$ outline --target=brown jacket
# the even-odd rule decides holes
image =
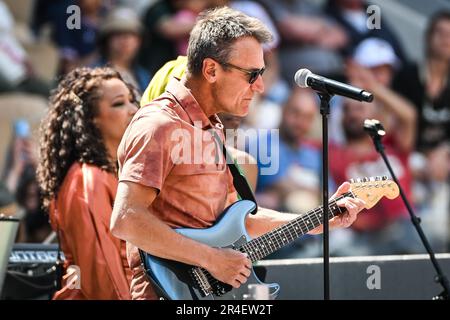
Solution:
[[[61,247],[66,259],[65,268],[74,265],[79,272],[76,277],[67,273],[63,279],[63,288],[55,294],[54,299],[130,299],[129,284],[131,280],[131,273],[127,263],[125,243],[112,235],[109,230],[110,219],[118,182],[115,176],[102,170],[95,166],[87,164],[74,163],[69,170],[59,190],[56,203],[52,201],[50,209],[50,219],[54,230],[59,229]],[[76,288],[79,283],[81,288]]]

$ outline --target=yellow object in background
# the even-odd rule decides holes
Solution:
[[[173,77],[181,78],[184,74],[186,69],[187,63],[187,56],[179,56],[176,60],[172,60],[168,62],[160,69],[156,73],[150,82],[143,95],[140,102],[140,106],[142,107],[146,105],[166,91],[165,89],[170,79]]]

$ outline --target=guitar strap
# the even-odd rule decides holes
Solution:
[[[212,129],[213,136],[219,146],[222,146],[223,154],[227,163],[227,165],[233,177],[233,184],[241,199],[246,200],[250,200],[256,204],[255,209],[251,213],[256,215],[258,208],[257,203],[254,195],[245,177],[241,174],[236,165],[232,156],[231,156],[226,148],[226,145],[222,141],[215,130]]]

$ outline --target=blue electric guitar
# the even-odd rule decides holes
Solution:
[[[175,231],[185,236],[213,247],[230,248],[247,253],[250,260],[255,262],[265,257],[310,231],[321,225],[323,212],[322,207],[317,208],[302,215],[286,224],[275,229],[255,239],[250,238],[245,228],[245,218],[256,207],[252,201],[241,200],[228,207],[214,226],[204,229],[189,229],[185,228],[175,229]],[[160,297],[167,299],[184,300],[210,299],[241,300],[248,293],[247,284],[262,284],[253,270],[245,285],[236,289],[215,279],[205,269],[188,265],[170,260],[160,258],[141,251],[143,263],[147,273]],[[351,188],[349,192],[329,202],[329,219],[342,213],[344,209],[337,206],[336,202],[344,197],[360,198],[366,202],[366,209],[373,207],[384,195],[391,200],[399,195],[398,185],[385,177],[359,179],[355,182],[351,180]],[[275,300],[280,288],[277,283],[266,284],[269,288],[270,298]]]

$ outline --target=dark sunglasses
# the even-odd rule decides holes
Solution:
[[[260,69],[252,70],[248,70],[229,63],[222,63],[220,64],[226,67],[230,67],[236,69],[249,75],[249,83],[252,84],[257,80],[258,76],[262,76],[265,70],[265,67],[264,67]]]

